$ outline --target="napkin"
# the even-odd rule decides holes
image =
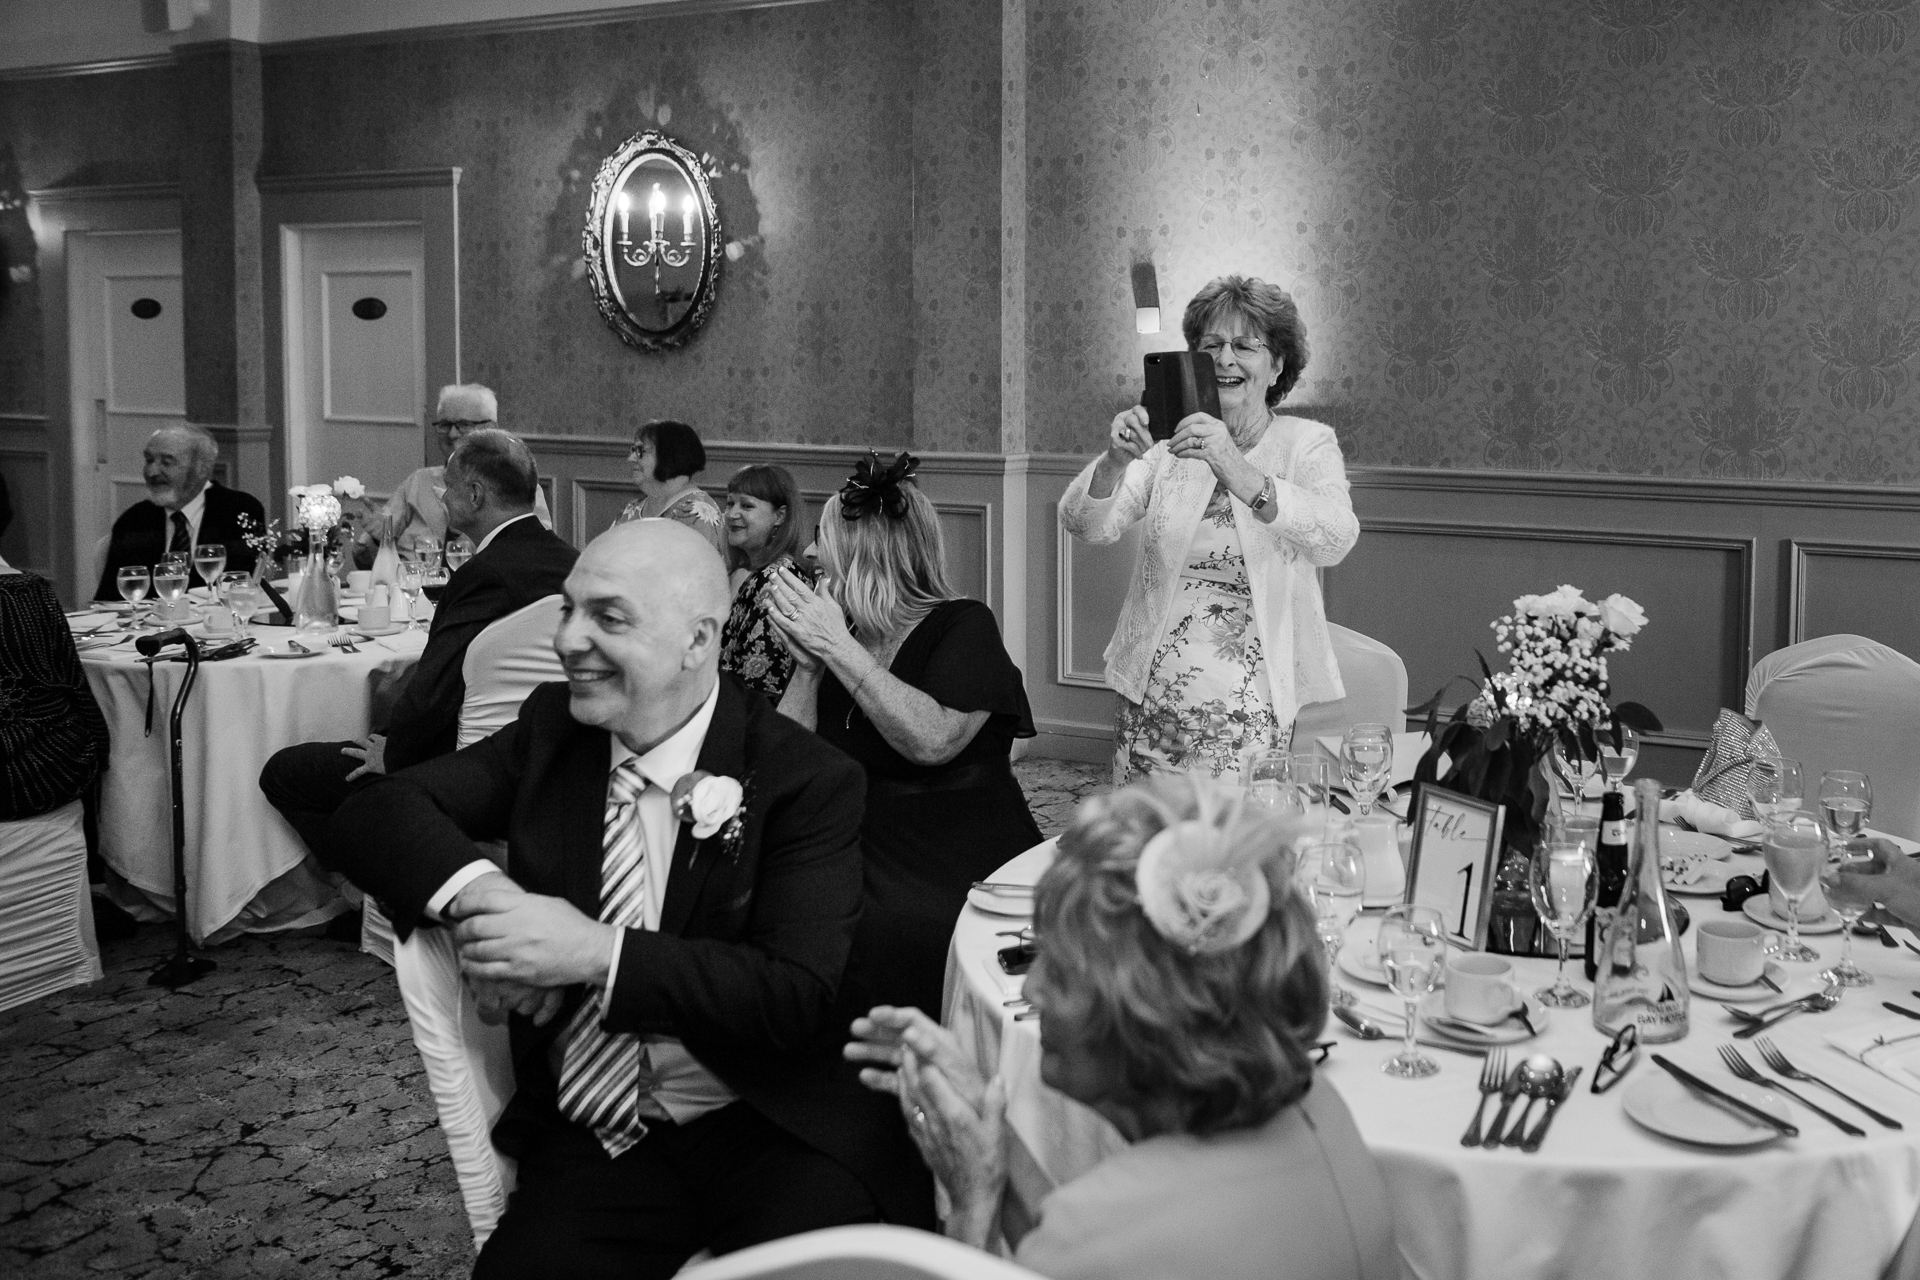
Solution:
[[[1708,863],[1712,861],[1699,853],[1682,857],[1663,856],[1662,861],[1670,883],[1688,885],[1698,882],[1706,877]]]
[[[1844,1054],[1915,1093],[1920,1093],[1920,1023],[1907,1018],[1885,1018],[1826,1036],[1826,1042]]]
[[[1750,840],[1760,835],[1764,829],[1759,821],[1741,818],[1730,809],[1701,798],[1689,789],[1671,800],[1663,800],[1660,805],[1660,821],[1672,823],[1679,819],[1699,831],[1736,840]]]

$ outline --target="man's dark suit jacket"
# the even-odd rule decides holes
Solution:
[[[558,591],[579,555],[574,548],[530,517],[500,528],[491,542],[452,575],[436,606],[426,647],[389,716],[384,761],[388,773],[452,751],[457,741],[458,716],[465,694],[463,666],[469,644],[489,623]]]
[[[628,929],[604,1027],[612,1032],[673,1035],[750,1106],[859,1177],[889,1221],[931,1228],[931,1182],[900,1122],[894,1099],[865,1090],[840,1054],[848,1028],[831,1014],[860,906],[863,874],[859,840],[865,772],[845,755],[783,716],[729,675],[721,675],[720,695],[696,768],[743,782],[746,818],[736,847],[728,850],[719,834],[697,843],[683,823],[673,855],[658,932]],[[480,743],[375,782],[336,812],[327,834],[344,874],[381,900],[403,940],[420,923],[427,900],[461,867],[485,857],[474,842],[507,839],[509,875],[528,891],[564,897],[590,918],[598,918],[610,734],[573,721],[565,684],[547,684],[527,698],[516,722]],[[585,995],[581,986],[544,1028],[514,1016],[510,1031],[519,1089],[493,1131],[497,1146],[513,1155],[526,1125],[555,1122],[557,1085],[547,1052]]]
[[[166,553],[172,532],[170,513],[145,498],[124,511],[112,526],[109,548],[96,591],[95,600],[121,600],[116,578],[118,568],[124,565],[152,566]],[[257,556],[242,539],[245,532],[264,533],[265,517],[262,505],[253,495],[208,481],[205,492],[205,504],[197,537],[200,543],[221,543],[227,547],[226,571],[252,571]],[[243,529],[238,517],[246,515],[252,527]]]

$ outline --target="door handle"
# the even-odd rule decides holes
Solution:
[[[97,467],[104,468],[109,465],[107,414],[105,398],[99,398],[94,401],[95,408],[94,427],[96,462]]]

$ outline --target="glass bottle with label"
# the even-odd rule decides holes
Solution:
[[[1644,778],[1636,784],[1637,812],[1626,881],[1617,907],[1605,924],[1595,982],[1593,1013],[1595,1027],[1608,1036],[1616,1035],[1625,1025],[1636,1025],[1641,1043],[1662,1044],[1685,1038],[1689,1028],[1690,994],[1678,926],[1662,881],[1658,832],[1659,788],[1656,781]]]
[[[1596,978],[1602,920],[1618,905],[1626,880],[1628,865],[1628,842],[1623,793],[1617,788],[1609,788],[1603,795],[1602,808],[1595,852],[1597,889],[1596,904],[1585,925],[1585,953],[1583,961],[1585,975],[1590,982]]]

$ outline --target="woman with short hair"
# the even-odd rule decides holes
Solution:
[[[685,524],[707,539],[725,562],[729,557],[722,512],[718,503],[695,483],[693,477],[706,468],[706,453],[697,432],[687,424],[672,419],[656,419],[637,428],[628,458],[633,479],[642,496],[626,504],[614,525],[645,518],[667,518]]]
[[[802,504],[796,481],[784,467],[756,464],[740,468],[727,484],[726,536],[731,558],[731,580],[734,590],[733,603],[722,633],[720,667],[777,704],[792,676],[794,657],[769,620],[766,598],[777,571],[784,567],[812,584],[815,571],[797,562],[805,540],[801,532]]]
[[[1065,530],[1091,544],[1112,543],[1143,518],[1147,536],[1106,657],[1106,682],[1121,695],[1115,730],[1114,781],[1120,785],[1147,771],[1204,769],[1216,777],[1237,777],[1244,754],[1256,747],[1286,749],[1299,707],[1346,696],[1325,618],[1317,570],[1341,562],[1359,536],[1339,446],[1330,427],[1276,411],[1296,383],[1309,356],[1304,325],[1287,292],[1261,280],[1227,275],[1210,282],[1188,303],[1181,327],[1189,348],[1212,356],[1222,417],[1197,412],[1180,421],[1167,441],[1154,441],[1144,407],[1125,409],[1110,424],[1107,450],[1075,477],[1058,505]]]
[[[1277,820],[1200,777],[1164,775],[1083,804],[1036,889],[1033,962],[1022,991],[1039,1015],[1042,1081],[1103,1115],[1133,1144],[1047,1196],[1033,1225],[1002,1199],[1006,1184],[1004,1083],[984,1081],[954,1036],[918,1009],[876,1008],[855,1023],[847,1051],[868,1087],[897,1094],[910,1131],[951,1201],[946,1233],[984,1248],[998,1226],[1022,1264],[1048,1277],[1366,1280],[1401,1275],[1385,1183],[1338,1092],[1314,1073],[1313,1050],[1327,1013],[1328,980],[1311,910],[1292,886],[1292,840],[1306,833],[1304,820]]]
[[[842,990],[844,1007],[854,1011],[878,1003],[939,1003],[947,943],[971,883],[1041,839],[1009,763],[1013,740],[1035,734],[1021,674],[1005,651],[993,613],[985,603],[957,596],[947,581],[938,515],[915,481],[916,459],[902,452],[890,465],[871,452],[823,510],[815,547],[822,581],[816,589],[791,570],[779,569],[769,594],[772,622],[794,652],[796,667],[779,709],[864,765],[868,782],[862,837],[867,895]]]

